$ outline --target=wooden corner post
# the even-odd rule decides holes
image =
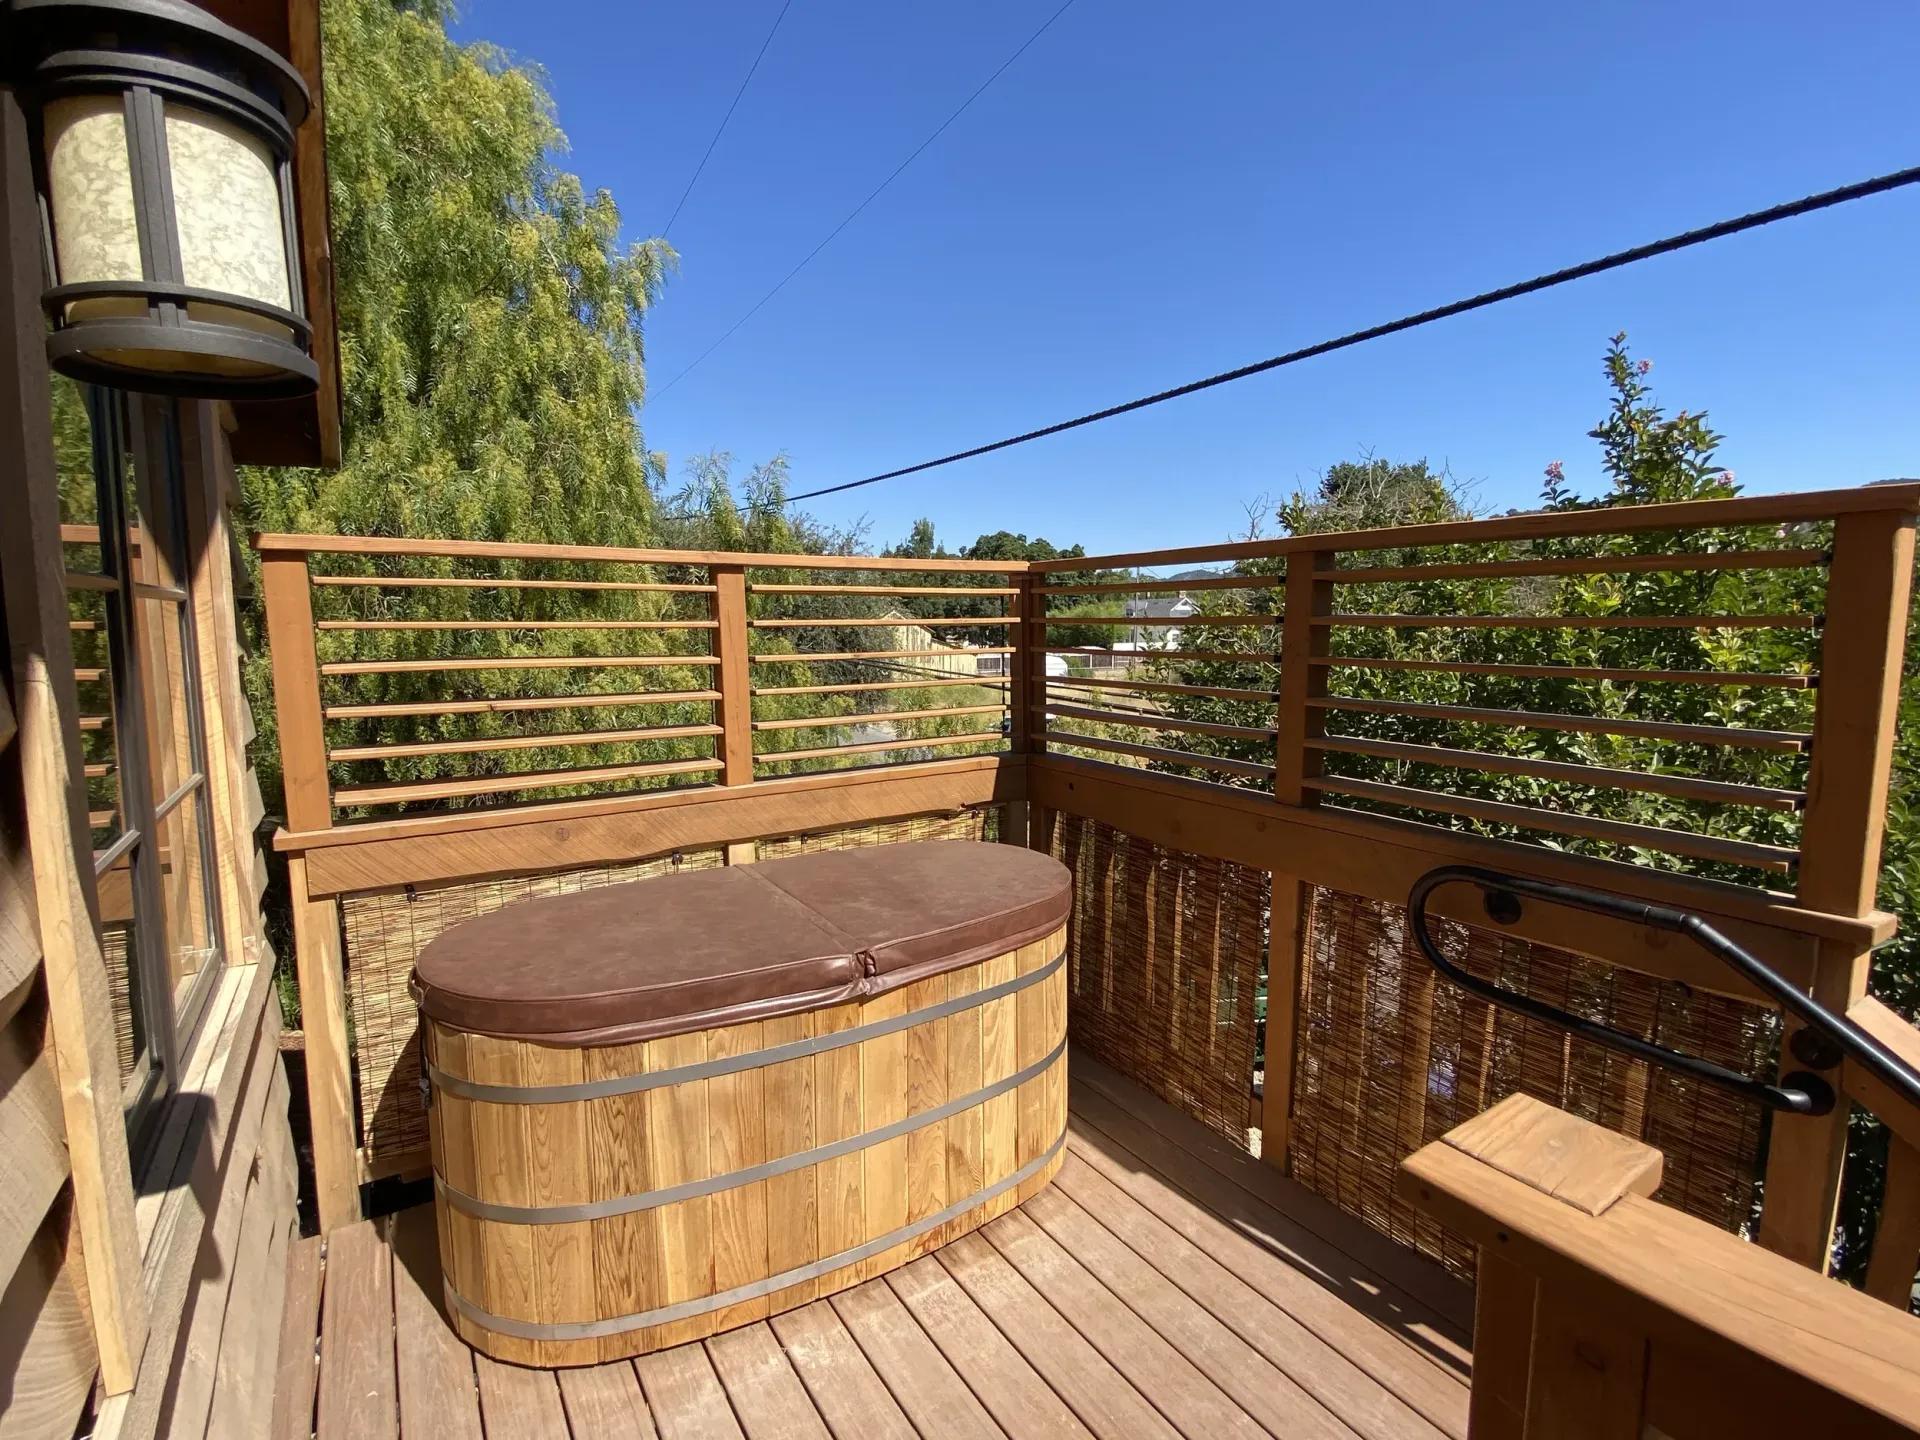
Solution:
[[[720,738],[723,785],[742,786],[753,782],[752,696],[747,596],[744,566],[716,565],[710,568],[715,590],[713,613],[718,628],[713,632],[715,652],[719,658],[717,719],[724,732]]]
[[[1844,916],[1865,916],[1875,907],[1914,559],[1914,515],[1891,509],[1845,515],[1836,520],[1822,646],[1818,698],[1797,888],[1801,905]],[[1846,1144],[1849,1106],[1844,1095],[1831,1114],[1820,1117],[1774,1115],[1759,1239],[1769,1249],[1824,1273],[1828,1268]],[[1843,942],[1822,941],[1813,993],[1827,1007],[1842,1013],[1864,993],[1872,952]],[[1783,1069],[1797,1064],[1783,1055]]]
[[[1319,773],[1321,753],[1308,745],[1323,732],[1323,712],[1308,702],[1326,694],[1326,668],[1312,662],[1326,653],[1329,627],[1315,620],[1332,613],[1334,551],[1295,552],[1287,558],[1275,728],[1275,795],[1282,805],[1313,806],[1319,796],[1305,782]],[[1311,904],[1311,888],[1294,875],[1276,872],[1271,876],[1265,1064],[1261,1103],[1262,1159],[1284,1171],[1289,1168],[1291,1105],[1299,999]]]
[[[288,828],[296,832],[331,828],[332,812],[307,558],[304,553],[263,550],[261,554],[263,589]]]
[[[294,852],[287,857],[300,999],[319,1229],[323,1235],[361,1219],[360,1177],[344,984],[344,962],[337,900],[330,896],[316,898],[310,894],[306,855]]]
[[[1040,708],[1045,704],[1046,596],[1037,589],[1048,576],[1030,571],[1009,577],[1018,593],[1008,598],[1007,645],[1012,652],[1006,658],[1009,753],[1025,757],[1040,753],[1044,744],[1039,737]],[[1040,849],[1051,843],[1027,800],[1015,800],[1004,806],[1001,839],[1008,843]]]
[[[359,1172],[338,906],[332,897],[315,898],[309,893],[305,855],[295,852],[288,857],[297,980],[300,997],[319,1225],[323,1234],[360,1218]],[[262,550],[262,590],[266,611],[288,828],[296,833],[332,828],[332,809],[307,558],[304,553]]]

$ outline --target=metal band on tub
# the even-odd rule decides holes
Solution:
[[[671,1323],[751,1301],[863,1261],[959,1218],[1036,1175],[1059,1155],[1067,1139],[1063,1133],[1045,1152],[1001,1180],[940,1211],[859,1246],[733,1289],[634,1314],[584,1322],[560,1323],[533,1323],[494,1316],[454,1290],[451,1281],[443,1280],[443,1292],[452,1307],[478,1325],[501,1334],[527,1340],[559,1342],[592,1339]]]
[[[434,1182],[438,1195],[456,1209],[480,1219],[503,1223],[535,1225],[575,1223],[633,1213],[740,1187],[852,1154],[962,1113],[1041,1076],[1066,1053],[1065,1038],[1041,1060],[984,1088],[876,1129],[753,1166],[665,1188],[591,1202],[531,1207],[502,1204],[480,1200],[446,1184],[437,1174]]]

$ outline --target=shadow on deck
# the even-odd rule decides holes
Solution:
[[[442,1319],[433,1214],[428,1206],[336,1231],[321,1275],[316,1248],[295,1259],[275,1406],[275,1437],[484,1437],[826,1437],[1136,1437],[1455,1437],[1466,1436],[1471,1294],[1451,1278],[1223,1141],[1103,1066],[1074,1057],[1069,1156],[1055,1184],[1025,1206],[937,1253],[856,1289],[709,1340],[615,1364],[549,1373],[500,1364],[468,1350]]]

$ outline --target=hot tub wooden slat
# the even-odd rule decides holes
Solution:
[[[650,1183],[656,1189],[710,1178],[708,1082],[663,1087],[648,1092]],[[661,1304],[672,1305],[712,1294],[713,1243],[710,1196],[659,1208],[660,1269],[664,1282]],[[648,1069],[664,1069],[697,1064],[708,1058],[706,1032],[697,1032],[647,1042]],[[697,1325],[664,1343],[677,1343],[698,1333]]]
[[[768,1260],[770,1273],[784,1273],[818,1259],[818,1178],[813,1171],[801,1171],[777,1176],[768,1181]],[[817,1142],[814,1109],[814,1057],[809,1057],[768,1067],[765,1074],[766,1141],[770,1154],[792,1154],[813,1148]],[[811,1037],[817,1032],[818,1013],[806,1013],[765,1021],[764,1038],[769,1045],[785,1044]]]
[[[859,1246],[865,1236],[865,1206],[861,1155],[856,1154],[821,1163],[813,1170],[818,1179],[816,1210],[818,1232],[817,1255],[821,1258]],[[822,1145],[861,1133],[861,1062],[857,1048],[849,1047],[817,1055],[814,1074],[815,1144]],[[838,1008],[819,1013],[820,1034],[854,1027],[859,1018],[848,1009]],[[810,1287],[815,1295],[826,1293],[824,1287]]]
[[[776,1272],[769,1264],[768,1227],[768,1181],[763,1180],[713,1194],[711,1203],[713,1236],[713,1290],[727,1291]],[[707,1083],[710,1123],[710,1152],[713,1172],[722,1174],[763,1164],[774,1157],[767,1144],[765,1069],[751,1069],[715,1078]],[[709,1034],[709,1059],[764,1050],[766,1043],[763,1024],[757,1022]],[[715,1326],[725,1329],[760,1318],[752,1304],[716,1313]]]
[[[468,1101],[443,1093],[434,1095],[435,1111],[429,1128],[443,1159],[435,1172],[450,1184],[464,1189],[477,1184],[472,1154],[472,1135]],[[445,1282],[465,1294],[484,1293],[483,1264],[477,1220],[446,1205],[435,1205],[442,1221],[442,1265]],[[436,1064],[463,1073],[467,1070],[466,1049],[467,1035],[427,1025],[428,1045]]]
[[[450,1303],[467,1302],[456,1323],[469,1342],[504,1360],[540,1365],[597,1363],[684,1342],[754,1321],[884,1273],[1011,1209],[1051,1179],[1064,1126],[1064,933],[999,957],[829,1009],[619,1047],[570,1048],[468,1035],[430,1024],[429,1059],[451,1081],[515,1087],[505,1098],[468,1099],[437,1089],[432,1113],[442,1189],[443,1247]],[[685,1080],[664,1076],[806,1040],[894,1022],[1002,984],[1013,992],[812,1054]],[[658,1075],[660,1084],[580,1100],[563,1087]],[[808,1162],[799,1158],[836,1142],[852,1142],[847,1152]],[[798,1271],[797,1281],[765,1295],[753,1290]],[[699,1302],[734,1292],[734,1302],[703,1311]],[[819,1275],[804,1270],[846,1254],[845,1262]],[[794,1167],[768,1177],[754,1170],[785,1161]],[[580,1205],[605,1207],[583,1219],[566,1211]],[[1002,1192],[968,1207],[970,1199],[997,1185]],[[636,1320],[678,1306],[649,1325]],[[996,1084],[1002,1093],[968,1103]]]
[[[983,1188],[1004,1179],[1017,1169],[1018,1095],[1011,1092],[989,1099],[983,1107],[984,1149]],[[989,1086],[1018,1072],[1017,1019],[1017,995],[993,1000],[982,1007],[983,1086]],[[986,962],[981,978],[983,989],[1011,981],[1017,974],[1017,953],[1010,953]],[[996,1201],[988,1205],[989,1214],[1003,1213],[1005,1206]]]
[[[946,1191],[951,1201],[977,1192],[984,1187],[984,1134],[982,1110],[972,1108],[946,1122]],[[984,1086],[980,1009],[962,1010],[949,1018],[947,1063],[949,1095],[973,1094]],[[950,999],[978,992],[981,983],[982,967],[973,967],[948,974]],[[941,1243],[959,1233],[957,1221],[947,1226]]]
[[[900,1136],[866,1148],[862,1153],[865,1206],[863,1241],[874,1241],[908,1225],[906,1136]],[[898,1031],[857,1047],[862,1059],[863,1111],[859,1127],[861,1134],[906,1119],[907,1033]],[[904,987],[872,1001],[865,1019],[892,1019],[909,1013],[908,994]],[[892,1267],[884,1253],[863,1263],[862,1274],[870,1277]]]
[[[1051,1032],[1048,1024],[1047,985],[1035,985],[1019,992],[1016,998],[1017,1063],[1022,1072],[1040,1061],[1050,1047]],[[1016,1092],[1019,1098],[1017,1161],[1022,1166],[1036,1159],[1057,1136],[1046,1131],[1046,1083],[1043,1076],[1023,1083]],[[1041,967],[1046,957],[1041,946],[1025,946],[1017,952],[1016,964],[1018,973],[1027,973]]]
[[[471,1277],[478,1292],[460,1291],[492,1314],[528,1315],[537,1313],[533,1284],[533,1238],[530,1228],[472,1219],[479,1272]],[[482,1193],[501,1194],[504,1203],[526,1204],[521,1148],[524,1118],[503,1107],[473,1104],[464,1111],[470,1136],[471,1180]],[[467,1078],[489,1083],[521,1084],[518,1043],[472,1034],[465,1036]],[[517,1338],[480,1331],[487,1341],[486,1352],[500,1359],[539,1364],[537,1346]],[[477,1330],[467,1321],[462,1334]]]
[[[602,1314],[642,1313],[662,1305],[653,1258],[658,1252],[658,1217],[649,1211],[609,1217],[592,1224],[596,1300]],[[630,1093],[588,1102],[589,1168],[593,1199],[602,1199],[651,1189],[647,1144],[646,1094]],[[606,1079],[645,1071],[646,1045],[638,1043],[583,1051],[584,1073],[588,1080]],[[600,1341],[601,1359],[621,1359],[629,1352],[618,1336]]]
[[[590,1183],[585,1103],[522,1107],[529,1205],[540,1206],[557,1203],[565,1196],[584,1193]],[[599,1313],[593,1283],[591,1226],[585,1222],[534,1227],[533,1259],[538,1312],[545,1323],[590,1321]],[[580,1084],[585,1078],[583,1050],[522,1044],[519,1069],[524,1083],[531,1085]]]
[[[947,1060],[949,1027],[957,1017],[951,1015],[907,1030],[907,1065],[906,1112],[910,1116],[938,1108],[959,1093],[948,1091]],[[919,1221],[948,1204],[945,1157],[948,1121],[940,1121],[910,1132],[906,1138],[908,1221]],[[906,988],[909,1013],[949,999],[951,974],[942,974]]]

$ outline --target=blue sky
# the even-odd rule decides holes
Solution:
[[[798,490],[829,485],[1010,434],[1675,231],[1920,161],[1920,8],[1909,3],[1520,5],[1164,3],[1080,0],[799,277],[703,364],[661,393],[1052,13],[1060,0],[975,0],[967,5],[796,0],[670,237],[683,261],[649,323],[646,443],[674,460],[717,446],[747,465],[786,451]],[[1729,440],[1721,456],[1750,491],[1819,488],[1920,473],[1920,186],[1642,265],[978,461],[810,503],[820,517],[890,543],[926,514],[949,545],[1001,527],[1101,550],[1210,542],[1245,530],[1247,506],[1363,452],[1448,465],[1491,508],[1531,505],[1546,462],[1562,458],[1576,487],[1598,485],[1591,428],[1606,406],[1599,362],[1607,335],[1625,329],[1669,409],[1705,407]],[[544,68],[572,149],[562,163],[616,196],[632,238],[659,233],[782,1],[674,5],[469,0],[456,36],[490,41]]]

